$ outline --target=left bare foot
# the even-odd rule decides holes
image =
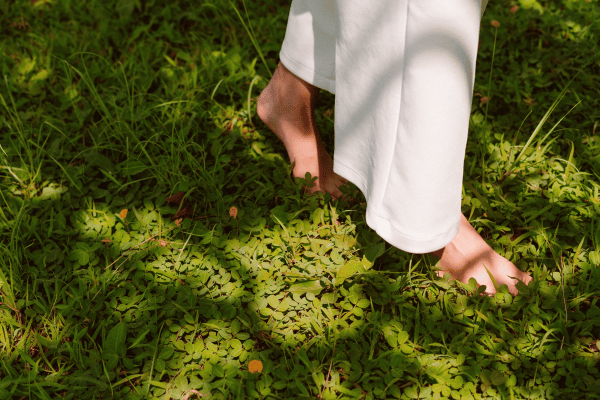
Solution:
[[[270,82],[260,95],[257,104],[257,114],[285,145],[290,161],[295,163],[293,170],[293,176],[297,178],[304,178],[307,172],[318,179],[314,182],[312,187],[307,187],[306,192],[313,194],[319,191],[323,193],[330,193],[334,199],[342,196],[339,186],[349,183],[347,180],[333,172],[333,160],[324,147],[315,122],[314,108],[319,92],[319,88],[309,84],[292,73],[280,62]]]

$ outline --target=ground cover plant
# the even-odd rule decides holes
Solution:
[[[483,288],[436,278],[433,257],[405,253],[384,242],[366,225],[364,197],[353,186],[343,189],[354,201],[331,201],[330,195],[311,197],[302,194],[303,180],[293,180],[284,147],[256,116],[256,99],[276,68],[290,1],[208,2],[30,0],[0,3],[0,398],[239,399],[511,398],[570,399],[600,397],[600,269],[600,33],[598,0],[491,1],[484,16],[464,176],[463,212],[495,250],[535,277],[515,298],[503,286],[494,297],[479,296]],[[316,114],[326,148],[333,154],[334,97],[324,92]]]

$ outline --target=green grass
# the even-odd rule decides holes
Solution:
[[[463,212],[493,248],[536,279],[515,298],[503,287],[494,297],[471,296],[482,288],[435,278],[433,257],[405,253],[384,242],[366,224],[362,194],[351,204],[302,195],[302,181],[293,181],[284,147],[256,116],[256,98],[275,70],[291,2],[175,2],[38,0],[0,3],[0,399],[83,399],[94,398],[223,399],[526,398],[563,399],[600,398],[600,306],[600,56],[599,0],[490,2],[483,21],[464,178]],[[333,153],[333,96],[323,91],[316,115],[327,149]],[[196,212],[179,225],[169,219],[178,209],[165,199],[181,190]],[[262,360],[262,373],[248,373],[250,360]]]

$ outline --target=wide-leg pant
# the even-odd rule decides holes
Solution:
[[[487,0],[293,0],[280,57],[281,62],[294,74],[311,84],[335,94],[335,121],[334,172],[354,183],[363,193],[367,201],[366,221],[385,241],[402,250],[413,253],[426,253],[442,249],[458,234],[460,222],[463,169],[474,82],[480,23]]]

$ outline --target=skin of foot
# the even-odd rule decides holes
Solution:
[[[443,277],[446,272],[450,273],[451,277],[467,284],[470,278],[474,278],[478,284],[487,286],[484,294],[489,295],[495,294],[496,290],[487,272],[486,267],[494,277],[499,287],[503,284],[507,285],[509,292],[514,295],[519,294],[516,285],[520,279],[526,286],[534,278],[519,269],[511,262],[492,249],[472,226],[468,221],[465,216],[461,214],[461,220],[459,232],[455,238],[445,247],[437,251],[430,253],[440,258],[440,265],[441,271],[436,272],[439,277]]]
[[[257,113],[259,117],[275,134],[284,144],[291,163],[295,163],[293,169],[293,176],[297,178],[305,178],[306,172],[317,178],[311,187],[306,188],[306,193],[313,194],[317,192],[330,193],[333,199],[341,197],[343,193],[339,190],[340,186],[349,182],[333,172],[333,160],[324,147],[316,124],[314,110],[319,94],[319,89],[303,80],[292,73],[280,62],[270,82],[260,95],[257,104]]]

